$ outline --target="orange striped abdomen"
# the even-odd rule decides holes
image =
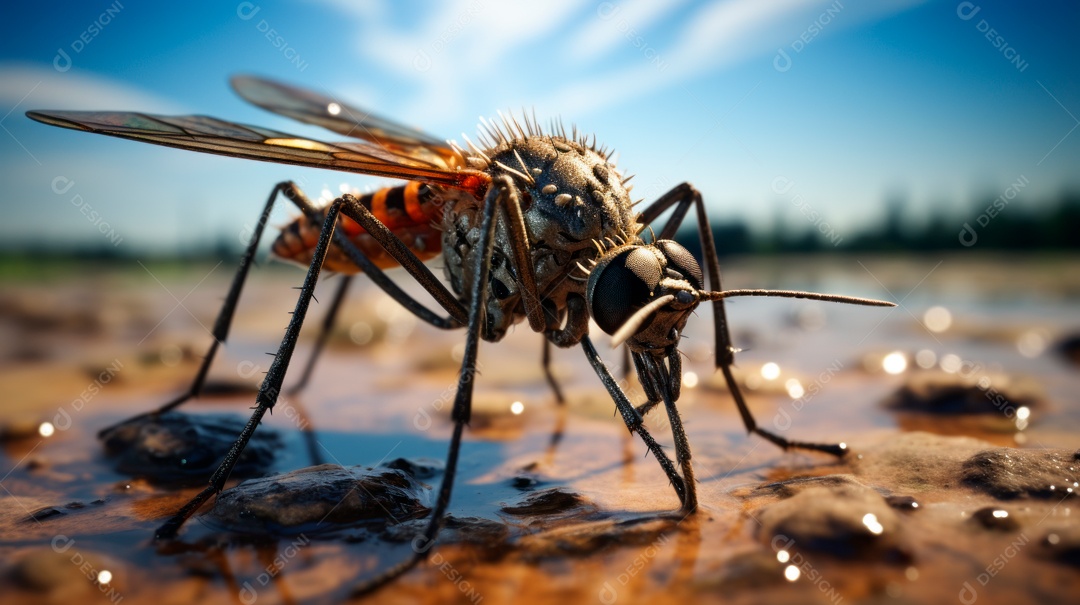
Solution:
[[[414,181],[401,186],[385,188],[356,198],[381,221],[421,260],[427,260],[439,255],[442,248],[442,233],[435,226],[441,219],[444,207],[441,189]],[[321,223],[315,224],[305,216],[300,216],[282,229],[270,250],[275,256],[307,266],[310,262],[321,230]],[[400,265],[360,225],[350,218],[341,213],[338,226],[360,250],[380,268],[391,268]],[[325,270],[349,274],[359,273],[360,269],[336,246],[331,246],[323,266]]]

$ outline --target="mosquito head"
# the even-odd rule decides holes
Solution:
[[[701,268],[690,252],[672,240],[661,240],[647,245],[627,245],[612,249],[602,256],[590,273],[587,295],[591,315],[604,332],[615,336],[616,343],[626,342],[635,351],[666,352],[678,343],[680,334],[690,314],[699,303],[703,282]]]

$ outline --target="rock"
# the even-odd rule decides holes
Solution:
[[[101,436],[107,454],[112,457],[118,472],[141,478],[158,485],[172,486],[197,485],[206,483],[247,422],[237,416],[192,414],[169,412],[156,417],[151,416],[137,419],[104,432]],[[241,455],[232,473],[232,477],[242,478],[262,475],[271,466],[282,446],[282,440],[278,432],[266,427],[261,427],[254,434]]]
[[[1042,407],[1044,398],[1041,390],[1034,381],[999,374],[951,373],[937,371],[911,373],[907,381],[885,402],[886,407],[899,411],[946,415],[963,414],[999,414],[1011,419],[1022,406],[1030,410]]]
[[[26,413],[7,418],[0,423],[0,443],[18,441],[33,438],[40,438],[41,434],[39,432],[42,422],[40,418],[35,414],[24,414]]]
[[[384,467],[344,467],[337,465],[325,464],[278,475],[249,480],[222,492],[217,498],[213,507],[205,516],[208,520],[227,529],[244,533],[272,533],[289,534],[330,532],[359,525],[383,526],[421,517],[428,513],[429,489],[405,471]]]
[[[868,487],[849,480],[842,480],[831,484],[824,482],[798,490],[794,495],[763,507],[758,517],[761,524],[758,533],[759,540],[777,550],[811,551],[834,556],[841,559],[865,561],[871,559],[892,563],[908,562],[911,558],[909,549],[901,537],[901,519],[880,494]]]
[[[962,486],[961,468],[965,461],[974,454],[993,446],[987,442],[967,437],[950,437],[921,432],[906,432],[871,446],[859,448],[856,456],[849,455],[847,459],[855,474],[860,480],[887,488],[892,492],[914,494]]]
[[[398,458],[389,462],[385,463],[386,467],[400,470],[418,480],[426,480],[434,477],[442,473],[445,467],[444,463],[440,460],[428,458]]]
[[[999,448],[980,452],[963,462],[962,475],[965,484],[1000,499],[1027,497],[1046,499],[1058,499],[1075,496],[1080,483],[1080,453],[1066,450],[1025,450],[1010,448]]]
[[[444,518],[443,526],[438,535],[437,543],[441,545],[462,543],[473,544],[483,547],[484,557],[495,558],[508,552],[512,547],[510,540],[511,534],[510,527],[506,524],[475,516],[458,517],[449,514]],[[391,542],[408,543],[421,539],[428,526],[428,519],[415,519],[388,526],[379,534],[379,538]]]
[[[1080,332],[1067,335],[1057,342],[1054,348],[1064,359],[1076,366],[1080,366]]]
[[[1044,536],[1040,544],[1043,554],[1059,562],[1071,565],[1075,567],[1080,567],[1080,527],[1074,525],[1063,528],[1051,530]]]
[[[444,522],[443,529],[440,533],[439,540],[443,541],[475,544],[481,546],[486,550],[490,549],[491,553],[512,547],[509,542],[510,529],[506,524],[479,517],[460,517],[448,515]]]
[[[852,486],[856,488],[865,487],[852,476],[844,474],[833,474],[824,476],[797,477],[778,482],[769,483],[756,487],[746,495],[757,497],[757,496],[770,495],[782,498],[790,498],[808,489],[815,488],[822,488],[833,489],[846,486]]]
[[[540,481],[536,477],[527,475],[520,475],[511,479],[510,482],[511,486],[522,491],[527,491],[532,489],[539,485]]]
[[[91,592],[101,592],[105,597],[123,595],[117,579],[122,575],[120,566],[114,561],[99,554],[84,550],[76,542],[57,535],[49,549],[43,548],[27,552],[13,564],[8,574],[12,582],[37,593],[49,593],[54,598],[80,596],[84,598]]]
[[[1021,527],[1017,519],[1006,510],[999,507],[984,507],[974,512],[969,522],[977,524],[983,528],[1005,532],[1014,531]]]
[[[641,556],[651,558],[669,542],[675,539],[673,534],[679,523],[678,518],[650,516],[616,520],[602,518],[567,524],[560,524],[520,538],[515,545],[516,553],[525,559],[534,561],[550,557],[583,556],[614,547],[648,547]]]
[[[914,511],[919,509],[919,504],[914,497],[902,495],[890,495],[885,498],[887,504],[894,509],[907,512]]]
[[[29,523],[39,523],[46,520],[67,515],[69,512],[86,508],[86,504],[77,500],[61,506],[49,506],[38,509],[29,513],[22,521]],[[92,501],[90,505],[99,506],[107,502],[103,499]]]
[[[584,497],[578,494],[564,490],[564,488],[551,488],[531,493],[526,496],[516,505],[505,505],[500,509],[506,513],[518,516],[543,515],[552,515],[566,512],[579,507],[591,506]]]

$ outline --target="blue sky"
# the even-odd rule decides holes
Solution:
[[[636,194],[650,199],[682,181],[691,181],[703,191],[713,216],[768,227],[778,215],[791,226],[808,226],[804,205],[840,234],[881,218],[889,196],[905,198],[916,216],[946,205],[961,227],[976,196],[996,196],[1021,178],[1027,182],[1016,205],[1034,203],[1079,185],[1080,54],[1074,45],[1080,10],[1075,2],[980,2],[736,0],[708,3],[676,0],[605,2],[569,0],[523,3],[470,0],[437,3],[387,2],[274,2],[170,3],[98,0],[75,3],[18,3],[8,9],[10,26],[0,43],[0,150],[5,187],[0,235],[6,242],[98,242],[119,237],[125,247],[165,250],[236,236],[252,224],[269,188],[280,179],[296,179],[314,196],[348,182],[364,189],[382,180],[202,155],[46,127],[23,118],[26,109],[102,109],[204,114],[335,140],[336,136],[274,116],[236,99],[226,83],[232,73],[253,73],[323,90],[449,139],[474,134],[478,116],[523,107],[579,126],[619,152],[619,166],[636,176]],[[275,220],[282,224],[292,212],[283,207]]]

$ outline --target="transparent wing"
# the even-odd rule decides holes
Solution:
[[[402,125],[364,109],[348,104],[324,94],[252,76],[237,76],[231,79],[231,83],[237,94],[249,102],[272,112],[306,123],[317,125],[346,136],[362,139],[383,147],[396,154],[419,159],[432,163],[443,162],[446,167],[452,167],[458,155],[445,141],[437,139],[419,130]]]
[[[26,116],[46,124],[184,149],[242,158],[421,181],[474,191],[489,179],[486,174],[470,169],[452,169],[416,158],[401,156],[379,146],[361,142],[328,143],[304,138],[273,130],[234,123],[205,116],[165,116],[125,112],[31,111]]]

